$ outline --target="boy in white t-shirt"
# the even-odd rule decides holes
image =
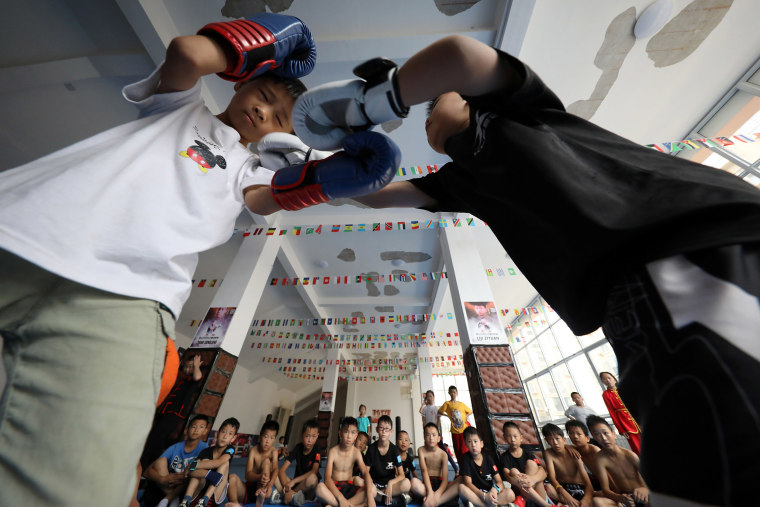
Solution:
[[[306,158],[306,147],[290,133],[293,101],[306,88],[296,78],[311,72],[317,56],[309,29],[295,17],[266,13],[244,20],[208,24],[197,35],[178,37],[168,47],[165,61],[150,77],[124,88],[124,97],[140,109],[140,117],[0,175],[0,331],[8,379],[0,406],[0,476],[4,497],[19,505],[88,504],[94,498],[104,505],[127,505],[135,487],[135,470],[162,386],[162,373],[176,376],[177,360],[173,344],[174,322],[189,294],[198,253],[227,242],[244,207],[259,214],[297,209],[338,197],[368,193],[389,183],[398,164],[398,149],[381,134],[367,132],[344,145],[345,152],[306,164],[289,165]],[[235,94],[224,112],[214,116],[200,99],[200,77],[215,73],[235,82]],[[277,173],[263,167],[246,145],[261,140],[262,161],[284,159]],[[272,132],[275,140],[261,139]]]

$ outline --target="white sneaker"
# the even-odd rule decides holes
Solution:
[[[405,493],[401,496],[403,496],[407,504],[408,505],[412,503],[412,498],[410,494]]]
[[[168,507],[169,501],[167,498],[163,498],[157,505],[156,507]]]
[[[281,504],[282,502],[282,497],[279,491],[275,489],[274,489],[270,498],[269,502],[265,502],[267,503],[276,504]]]
[[[293,496],[291,502],[294,506],[299,507],[301,507],[306,501],[303,491],[297,491]]]

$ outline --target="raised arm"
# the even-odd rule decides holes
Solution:
[[[186,90],[193,87],[199,78],[206,75],[224,71],[227,66],[227,59],[223,48],[215,41],[205,36],[196,35],[178,37],[172,40],[167,49],[166,58],[161,71],[161,79],[157,92],[162,93]]]

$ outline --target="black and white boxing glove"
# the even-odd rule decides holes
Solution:
[[[296,135],[306,144],[316,149],[329,150],[339,148],[343,138],[350,133],[364,130],[393,119],[403,118],[408,115],[409,109],[401,100],[398,84],[396,64],[389,60],[381,58],[375,58],[355,67],[354,72],[360,79],[331,82],[311,89],[298,98],[293,109],[293,124]]]
[[[276,171],[282,168],[315,160],[321,160],[330,156],[333,152],[316,150],[309,147],[294,135],[280,132],[274,132],[263,136],[257,145],[260,161],[260,165],[265,168]]]

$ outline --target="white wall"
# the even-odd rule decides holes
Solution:
[[[260,378],[252,382],[248,382],[250,371],[239,365],[236,368],[216,419],[214,429],[218,429],[218,425],[225,419],[231,417],[237,418],[241,422],[240,433],[258,434],[269,413],[274,414],[278,406],[294,410],[297,399],[294,393],[285,389],[280,389],[276,383],[265,378]],[[286,427],[281,427],[279,435],[284,435]]]
[[[409,381],[390,381],[386,382],[355,382],[355,405],[346,405],[346,416],[358,416],[358,404],[366,404],[370,417],[373,409],[391,409],[390,415],[393,421],[394,429],[391,439],[395,444],[396,416],[402,417],[400,428],[408,432],[414,441],[414,430],[412,416],[418,416],[419,403],[413,408],[414,403],[409,394],[411,385]],[[423,444],[423,442],[412,441],[414,449]]]

